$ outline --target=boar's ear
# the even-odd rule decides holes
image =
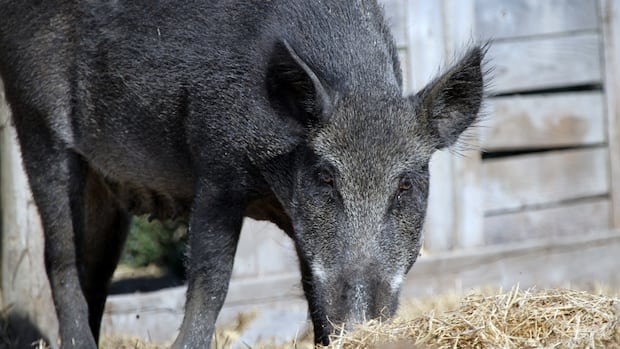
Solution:
[[[430,132],[435,148],[439,149],[453,145],[458,139],[462,132],[466,130],[476,119],[481,106],[484,90],[482,63],[487,47],[476,47],[469,50],[465,56],[446,72],[430,83],[413,97],[418,122],[422,123]]]
[[[306,63],[300,58],[286,41],[279,41],[274,45],[268,64],[266,82],[268,94],[272,107],[302,126],[313,126],[325,120],[332,113],[332,101],[321,81]]]

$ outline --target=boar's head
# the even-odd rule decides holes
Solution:
[[[367,319],[390,316],[395,312],[403,279],[416,260],[422,244],[422,230],[429,190],[429,161],[434,151],[453,145],[467,128],[476,121],[484,91],[482,63],[486,47],[472,47],[458,62],[416,94],[403,98],[399,85],[394,91],[349,89],[343,92],[325,82],[320,71],[315,71],[285,42],[278,42],[268,66],[266,85],[271,105],[284,121],[281,131],[296,139],[294,148],[280,163],[279,169],[270,168],[271,188],[290,220],[288,232],[295,242],[303,276],[302,283],[308,300],[317,342],[326,343],[334,325],[351,326]]]

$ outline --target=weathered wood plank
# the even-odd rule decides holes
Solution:
[[[603,198],[568,204],[550,208],[528,210],[520,212],[487,216],[484,220],[485,244],[500,244],[545,238],[568,236],[577,234],[581,235],[595,231],[602,231],[609,228],[610,210],[611,209],[609,199]]]
[[[183,317],[183,302],[185,298],[186,287],[182,286],[144,294],[118,295],[109,297],[102,323],[101,332],[104,334],[136,337],[155,342],[172,342],[178,333]],[[275,337],[273,338],[291,339],[304,334],[309,324],[307,302],[300,295],[298,297],[267,301],[241,305],[225,304],[218,317],[216,326],[237,325],[240,314],[256,314],[256,318],[242,328],[240,334],[242,342],[253,346],[260,339]]]
[[[533,40],[514,40],[494,43],[490,48],[488,55],[494,67],[494,78],[491,93],[495,94],[583,85],[598,84],[602,82],[601,61],[599,45],[600,36],[596,33],[585,33],[577,35],[544,38]]]
[[[607,194],[609,190],[608,163],[608,152],[606,146],[586,149],[555,151],[494,159],[490,159],[483,162],[483,185],[485,209],[486,213],[497,213],[508,210],[514,210],[530,206],[552,203]]]
[[[446,290],[467,291],[472,288],[484,286],[494,286],[510,288],[518,284],[523,288],[567,287],[571,285],[598,282],[615,287],[620,286],[620,275],[617,271],[617,257],[620,246],[620,232],[614,231],[579,236],[495,246],[473,250],[440,255],[428,256],[414,265],[403,285],[402,297],[432,295]]]
[[[255,235],[253,247],[255,251],[258,270],[258,275],[272,275],[286,273],[297,273],[299,270],[299,264],[294,245],[292,239],[272,223],[264,222],[257,222],[264,227],[257,231],[250,232]]]
[[[501,97],[488,100],[488,108],[489,116],[485,121],[480,129],[483,149],[493,151],[501,150],[555,147],[596,144],[600,144],[606,142],[606,130],[603,106],[605,101],[602,92],[569,93],[546,95]]]
[[[607,115],[607,124],[609,151],[609,159],[610,173],[612,178],[610,195],[611,199],[612,211],[611,223],[613,227],[620,228],[620,100],[617,95],[620,94],[620,2],[615,0],[601,0],[601,12],[604,16],[603,25],[603,36],[605,59],[605,83]]]
[[[486,0],[475,0],[476,25],[478,37],[498,39],[579,31],[588,30],[595,30],[599,28],[599,23],[596,0],[546,0],[542,1],[532,0],[512,0],[508,1]]]
[[[138,335],[151,340],[169,340],[174,338],[182,320],[187,286],[180,286],[152,292],[117,295],[109,296],[106,304],[102,327],[102,332]],[[226,323],[235,319],[235,313],[243,311],[248,312],[256,308],[265,308],[265,305],[281,302],[293,302],[299,305],[303,298],[299,273],[231,280],[228,293],[221,315],[218,319],[218,323]]]
[[[291,239],[287,235],[271,222],[263,221],[257,221],[250,218],[245,218],[235,258],[232,278],[240,278],[253,277],[259,275],[271,275],[281,273],[286,273],[297,272],[299,269],[295,249]]]
[[[147,293],[138,293],[108,296],[101,325],[101,333],[140,337],[150,341],[173,341],[178,333],[184,314],[184,306],[186,295],[186,285]]]

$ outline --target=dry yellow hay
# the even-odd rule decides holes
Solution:
[[[452,295],[405,302],[398,317],[385,323],[370,321],[351,333],[338,333],[332,336],[331,343],[326,349],[350,349],[373,348],[399,349],[410,348],[600,348],[620,348],[620,332],[617,327],[619,298],[569,289],[533,290],[521,290],[516,287],[508,292],[490,292],[488,289],[462,298]],[[159,349],[167,346],[144,343],[136,339],[124,339],[105,337],[100,344],[102,349]],[[219,349],[229,348],[239,336],[239,332],[252,317],[239,317],[239,323],[231,328],[218,331],[214,348]],[[281,348],[309,349],[313,347],[310,335],[302,339],[276,347],[268,344],[258,345],[252,349]],[[608,288],[605,293],[612,294]]]
[[[353,333],[334,336],[330,348],[347,349],[382,347],[386,343],[407,340],[418,347],[439,348],[605,348],[618,346],[616,330],[618,299],[575,290],[559,289],[540,291],[527,290],[523,291],[515,288],[510,292],[487,297],[477,294],[471,295],[463,299],[456,310],[440,314],[433,312],[409,319],[399,318],[387,323],[369,322]]]
[[[137,338],[126,337],[110,336],[103,336],[100,341],[99,346],[102,349],[155,349],[162,349],[167,348],[170,346],[159,343],[149,343],[144,341]]]

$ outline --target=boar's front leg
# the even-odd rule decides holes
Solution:
[[[211,337],[214,331],[216,318],[224,302],[232,272],[234,258],[241,228],[243,216],[243,201],[234,194],[210,184],[205,181],[201,181],[194,200],[190,221],[189,232],[189,258],[187,270],[188,280],[188,286],[184,317],[179,334],[172,347],[177,349],[202,348],[210,348]],[[218,186],[223,189],[228,186]]]
[[[82,291],[80,280],[80,270],[83,266],[80,259],[80,252],[78,248],[83,238],[84,221],[83,202],[83,193],[85,181],[86,165],[81,157],[67,148],[49,127],[43,115],[15,101],[12,104],[15,124],[21,144],[23,160],[35,201],[39,210],[45,236],[44,253],[45,265],[59,322],[61,348],[97,348],[89,327],[87,302]]]

